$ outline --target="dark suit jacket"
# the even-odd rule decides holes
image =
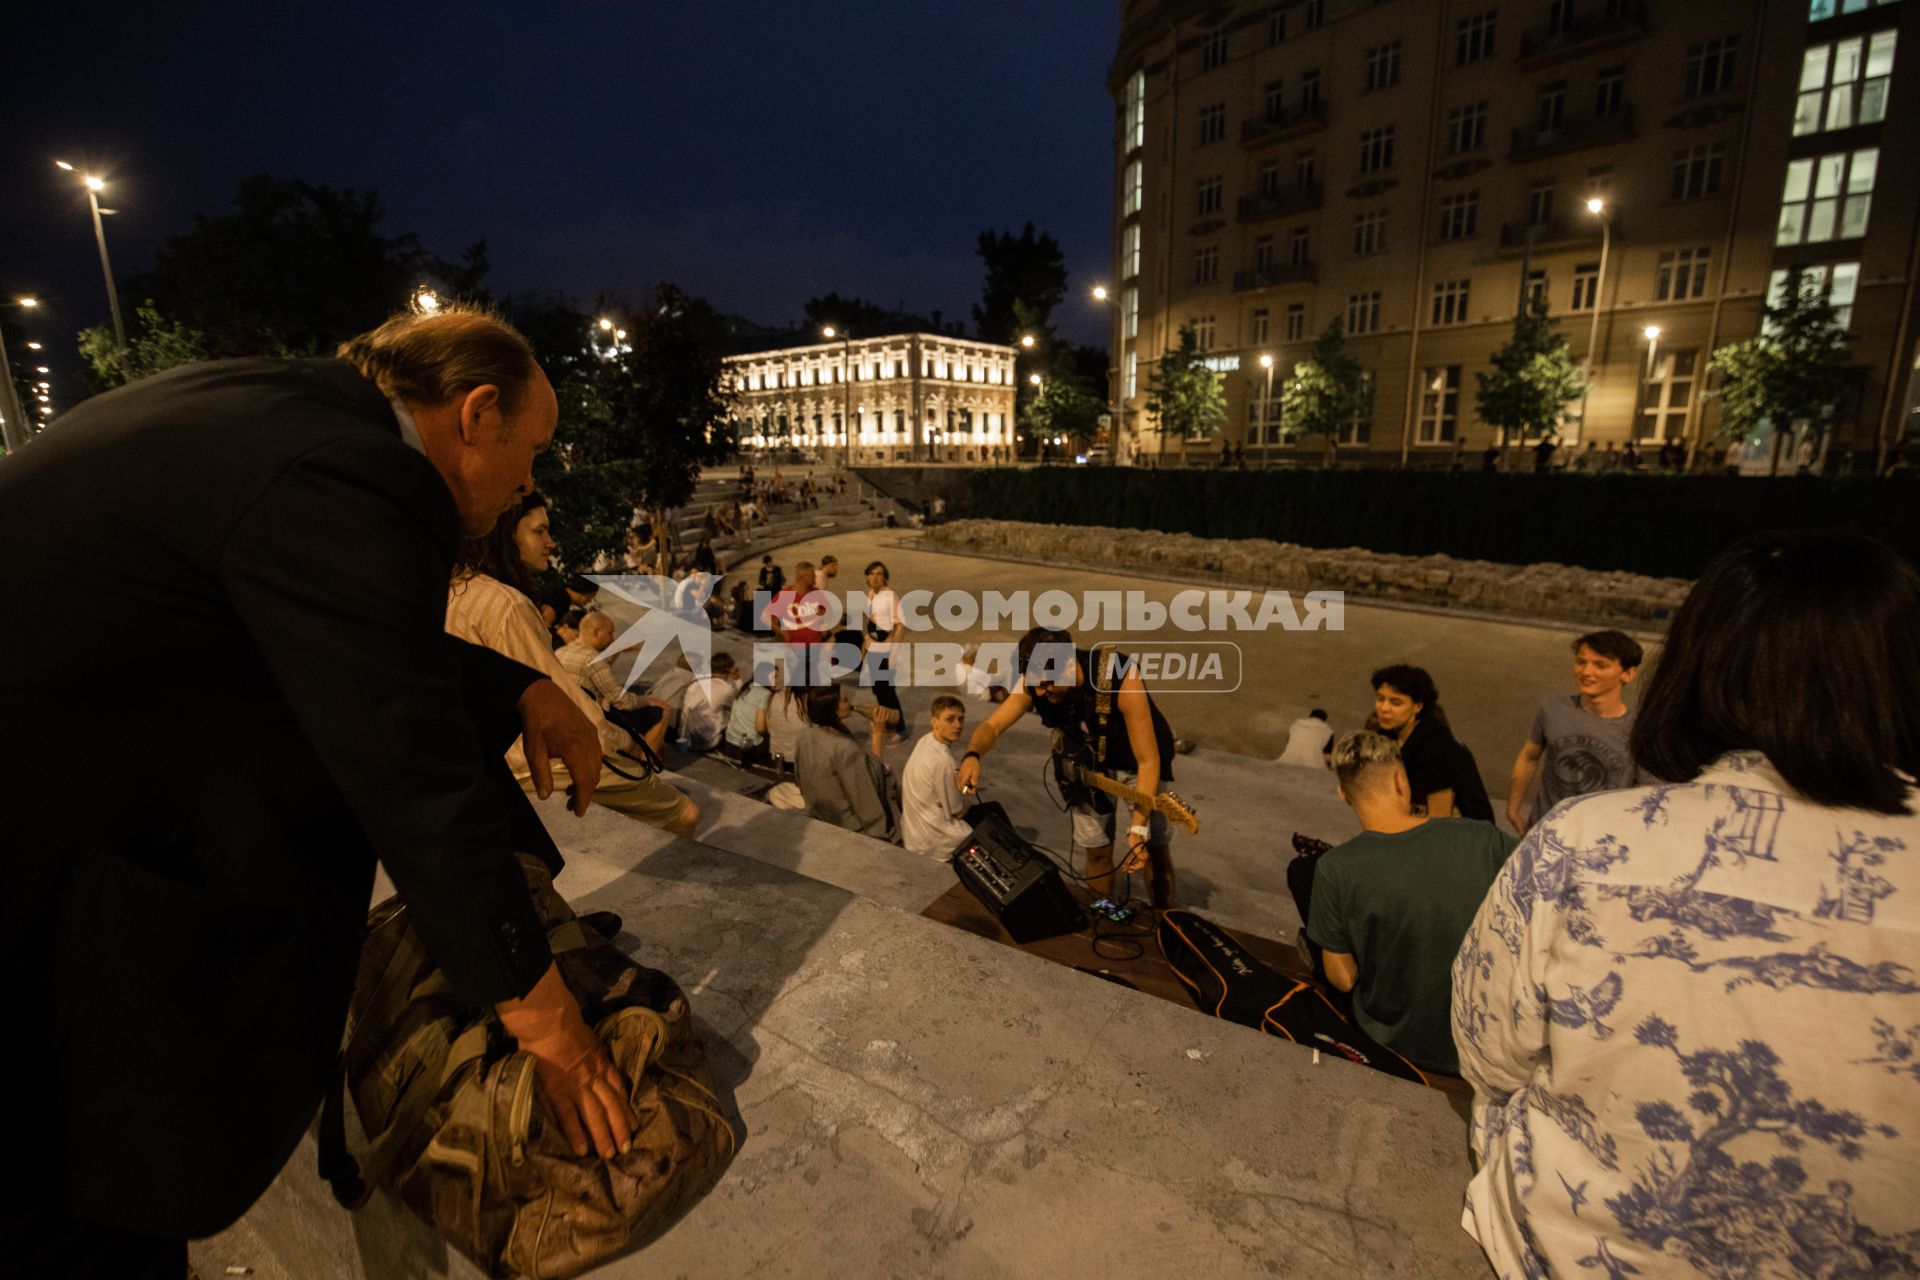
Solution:
[[[236,360],[181,368],[81,403],[0,470],[0,869],[13,1063],[26,1073],[35,1161],[61,1175],[42,1195],[74,1216],[172,1236],[210,1234],[242,1213],[293,1151],[331,1076],[378,856],[459,993],[478,1004],[524,994],[550,961],[513,849],[558,857],[500,757],[517,729],[513,703],[537,673],[444,633],[445,597],[458,535],[457,509],[437,471],[403,441],[384,395],[343,361]]]

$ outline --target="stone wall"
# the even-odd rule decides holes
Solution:
[[[963,519],[928,529],[925,540],[939,549],[1078,567],[1122,570],[1132,565],[1152,574],[1190,579],[1197,586],[1270,587],[1292,591],[1341,590],[1356,599],[1375,599],[1660,631],[1690,589],[1689,581],[1550,564],[1513,565],[1435,555],[1413,556],[1374,552],[1360,548],[1322,549],[1256,539],[1226,540],[1138,530]]]

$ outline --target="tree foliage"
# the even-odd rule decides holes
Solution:
[[[1580,396],[1585,386],[1585,376],[1570,355],[1566,339],[1548,315],[1544,299],[1537,296],[1515,318],[1511,337],[1491,356],[1492,372],[1478,374],[1477,409],[1480,419],[1498,429],[1503,447],[1531,435],[1546,436],[1560,425],[1567,404]]]
[[[978,241],[978,253],[986,268],[982,300],[973,310],[976,333],[982,340],[1000,343],[1016,343],[1020,335],[1048,328],[1052,311],[1065,297],[1068,276],[1060,244],[1049,234],[1039,233],[1030,221],[1018,237],[1008,232],[982,231]]]
[[[399,309],[423,283],[467,300],[482,298],[488,263],[484,240],[469,246],[455,263],[430,254],[412,233],[383,234],[384,209],[374,191],[342,190],[258,174],[241,181],[229,213],[197,215],[191,231],[168,238],[156,255],[152,271],[128,279],[127,291],[173,323],[205,335],[210,356],[327,354],[343,339],[373,327]]]
[[[1708,366],[1709,372],[1719,375],[1719,384],[1704,394],[1722,401],[1721,436],[1739,438],[1769,424],[1774,427],[1777,441],[1798,425],[1817,441],[1823,435],[1846,396],[1860,381],[1864,370],[1848,362],[1850,335],[1841,327],[1823,281],[1792,267],[1780,295],[1767,306],[1760,335],[1716,350]]]
[[[1063,435],[1069,439],[1090,437],[1098,427],[1098,418],[1107,410],[1104,396],[1095,394],[1090,385],[1069,370],[1046,380],[1033,400],[1028,419],[1032,426],[1032,435],[1042,439]]]
[[[150,300],[137,307],[124,356],[117,345],[112,327],[105,325],[84,329],[78,335],[79,350],[94,383],[102,389],[117,386],[176,366],[206,360],[211,355],[207,335],[189,325],[163,317]]]
[[[1317,338],[1308,358],[1297,365],[1281,388],[1281,412],[1284,438],[1292,439],[1302,435],[1321,435],[1330,458],[1340,433],[1358,419],[1369,418],[1372,412],[1372,385],[1358,359],[1346,345],[1340,323],[1336,320]]]
[[[1160,357],[1149,380],[1146,412],[1156,421],[1162,445],[1168,436],[1186,439],[1207,435],[1221,427],[1227,418],[1223,376],[1206,365],[1192,326],[1184,324],[1179,331],[1178,344]]]

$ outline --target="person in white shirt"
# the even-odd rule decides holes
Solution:
[[[1286,744],[1276,763],[1323,770],[1328,767],[1328,750],[1334,737],[1324,709],[1317,708],[1291,723]]]
[[[683,738],[692,751],[709,752],[718,746],[726,730],[737,689],[737,668],[731,656],[723,652],[712,654],[709,676],[695,678],[687,687],[682,705],[680,726]]]
[[[929,721],[930,731],[917,741],[902,774],[901,799],[901,831],[903,847],[912,852],[945,859],[972,830],[962,816],[969,806],[956,784],[956,767],[949,748],[958,740],[965,724],[965,703],[951,694],[941,694],[933,700]]]

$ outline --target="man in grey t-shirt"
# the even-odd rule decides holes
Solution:
[[[1523,834],[1557,803],[1577,796],[1633,786],[1638,775],[1628,745],[1634,713],[1623,701],[1622,688],[1633,680],[1644,657],[1641,645],[1620,631],[1610,630],[1587,634],[1574,642],[1576,694],[1551,696],[1541,704],[1511,773],[1507,814],[1517,833]],[[1529,789],[1537,772],[1540,784],[1528,804]]]

